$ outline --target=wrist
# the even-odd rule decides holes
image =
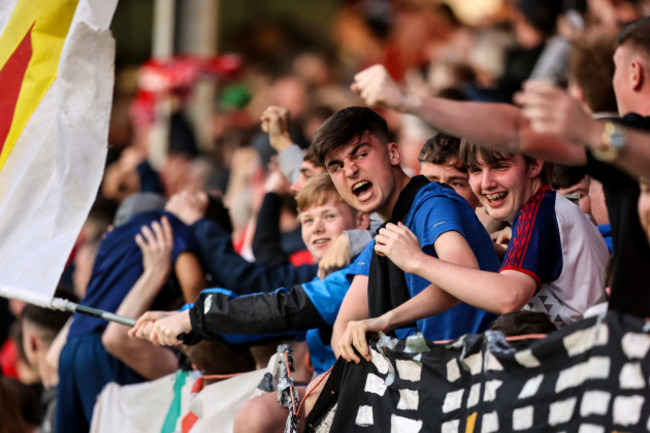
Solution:
[[[378,317],[379,320],[380,318],[381,324],[381,330],[382,332],[386,332],[391,330],[395,328],[395,315],[394,310],[390,310]]]
[[[142,275],[146,279],[151,282],[160,283],[164,283],[167,279],[170,273],[170,269],[167,267],[152,267],[150,268],[145,268]]]
[[[401,99],[396,109],[401,112],[406,113],[417,113],[422,104],[422,99],[420,96],[402,91]]]
[[[591,147],[592,155],[601,161],[610,163],[616,160],[624,149],[626,144],[626,135],[623,127],[612,122],[608,121],[603,124],[602,122],[594,122],[597,126],[592,128],[594,137],[592,139],[595,145]],[[598,138],[595,138],[597,134]]]
[[[292,145],[293,143],[291,139],[288,134],[281,134],[273,137],[270,141],[271,145],[276,152],[280,153],[288,147]]]

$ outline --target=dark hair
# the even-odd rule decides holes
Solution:
[[[632,45],[635,49],[643,51],[646,55],[650,55],[650,16],[646,16],[630,23],[624,26],[617,35],[615,43],[616,47],[626,44]]]
[[[0,376],[0,411],[2,414],[2,422],[0,422],[0,433],[4,433],[27,432],[33,430],[39,423],[39,397],[34,388],[22,383],[17,379],[8,377]]]
[[[189,359],[193,365],[205,375],[220,374],[230,374],[250,371],[255,369],[255,362],[248,348],[244,346],[232,346],[217,340],[203,340],[192,346],[183,345],[183,351]],[[207,380],[206,383],[210,383],[215,380]]]
[[[503,332],[505,336],[514,336],[532,334],[544,334],[552,332],[558,328],[551,322],[547,314],[540,312],[522,310],[501,315],[494,320],[490,327],[490,330],[497,330]]]
[[[455,159],[460,163],[459,151],[461,143],[461,139],[443,133],[439,133],[428,139],[424,144],[418,156],[418,162],[427,162],[440,165],[441,164],[445,164]],[[463,167],[461,167],[462,172],[467,170]]]
[[[221,196],[217,194],[210,194],[208,196],[208,205],[205,214],[205,218],[216,222],[229,233],[232,234],[233,228],[228,209],[224,204]]]
[[[71,312],[51,309],[27,303],[22,310],[20,317],[22,321],[27,321],[36,325],[44,331],[42,337],[48,344],[52,342],[58,333],[63,327],[72,314]],[[79,301],[78,296],[69,289],[59,286],[55,292],[53,297],[65,299],[75,302]]]
[[[579,166],[568,166],[560,164],[554,164],[552,170],[551,183],[552,189],[560,189],[572,187],[580,182],[586,175],[586,168]]]
[[[389,140],[389,130],[385,119],[370,108],[357,106],[353,106],[338,111],[327,119],[319,128],[315,134],[310,149],[323,164],[327,154],[331,151],[344,145],[367,132],[373,135],[382,141],[387,143]]]
[[[614,64],[612,59],[614,51],[612,37],[605,37],[599,36],[580,39],[575,42],[569,59],[569,74],[583,92],[585,102],[593,112],[617,111],[616,97],[613,89],[612,80],[614,73]]]
[[[469,170],[479,165],[478,158],[480,157],[485,164],[491,165],[499,162],[512,160],[516,154],[512,153],[494,151],[488,148],[482,147],[475,144],[465,141],[461,142],[459,153],[461,161],[465,168]],[[548,176],[546,170],[542,169],[539,176],[544,184],[548,184]],[[535,159],[522,154],[526,167],[532,162],[536,160]]]
[[[305,152],[303,159],[303,161],[307,161],[313,164],[314,166],[319,167],[325,168],[323,162],[315,155],[311,149],[312,148],[308,148]]]

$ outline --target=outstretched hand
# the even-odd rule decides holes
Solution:
[[[150,226],[143,226],[140,233],[135,236],[135,241],[142,252],[143,256],[143,266],[145,272],[154,272],[162,276],[168,276],[171,270],[171,254],[173,247],[173,235],[171,225],[167,217],[163,216],[160,222],[155,221]]]
[[[380,230],[375,238],[375,251],[379,255],[388,257],[393,263],[405,272],[414,273],[416,261],[415,259],[424,254],[421,249],[420,244],[416,236],[403,224],[400,221],[397,225],[390,223]]]
[[[529,119],[531,127],[536,133],[552,135],[562,140],[573,142],[577,144],[582,144],[585,136],[591,135],[594,124],[597,124],[583,107],[579,101],[573,97],[569,93],[550,82],[541,80],[531,80],[524,83],[523,90],[515,94],[514,99],[523,109],[524,115]],[[600,134],[600,129],[596,132]]]

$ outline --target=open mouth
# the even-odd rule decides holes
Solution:
[[[327,243],[329,240],[329,238],[325,238],[321,239],[318,239],[313,242],[314,245],[317,246]]]
[[[498,202],[502,200],[506,197],[508,193],[506,192],[500,192],[502,193],[488,194],[484,194],[489,203],[494,203]]]
[[[372,185],[372,183],[368,181],[361,181],[352,186],[352,191],[353,193],[356,197],[361,199],[366,198]]]

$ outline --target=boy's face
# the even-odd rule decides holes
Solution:
[[[398,166],[401,160],[399,149],[395,143],[383,143],[370,133],[367,132],[345,145],[341,146],[329,152],[325,159],[325,165],[337,190],[342,198],[352,207],[362,212],[370,213],[376,211],[383,215],[391,215],[394,195],[401,191],[397,188],[393,167]]]
[[[291,185],[290,189],[294,196],[297,195],[308,181],[308,180],[325,171],[322,167],[314,164],[308,160],[304,160],[301,165],[300,170],[300,174],[297,180]]]
[[[536,160],[527,164],[521,155],[514,155],[512,159],[500,161],[493,164],[485,164],[479,154],[477,166],[469,169],[471,190],[476,194],[488,215],[497,220],[512,223],[516,214],[531,197],[541,185],[541,181],[535,181],[538,177],[543,165],[542,161]]]
[[[474,210],[477,207],[479,202],[478,198],[472,191],[469,184],[469,174],[463,170],[462,166],[456,158],[444,164],[436,164],[424,161],[420,162],[420,173],[433,182],[438,182],[447,184],[452,187],[455,191],[467,201]]]
[[[648,242],[650,242],[650,179],[642,178],[640,184],[641,191],[638,202],[638,211],[641,224],[648,238]]]
[[[302,237],[309,251],[315,259],[320,260],[329,249],[332,243],[343,231],[357,228],[357,222],[356,213],[345,203],[336,199],[332,199],[322,205],[310,207],[300,213],[299,219],[301,223]]]
[[[567,188],[563,188],[557,189],[557,192],[562,195],[567,196],[565,195],[577,194],[579,195],[578,204],[581,210],[587,215],[591,217],[592,216],[591,207],[591,199],[589,195],[589,179],[586,175],[580,182]]]

